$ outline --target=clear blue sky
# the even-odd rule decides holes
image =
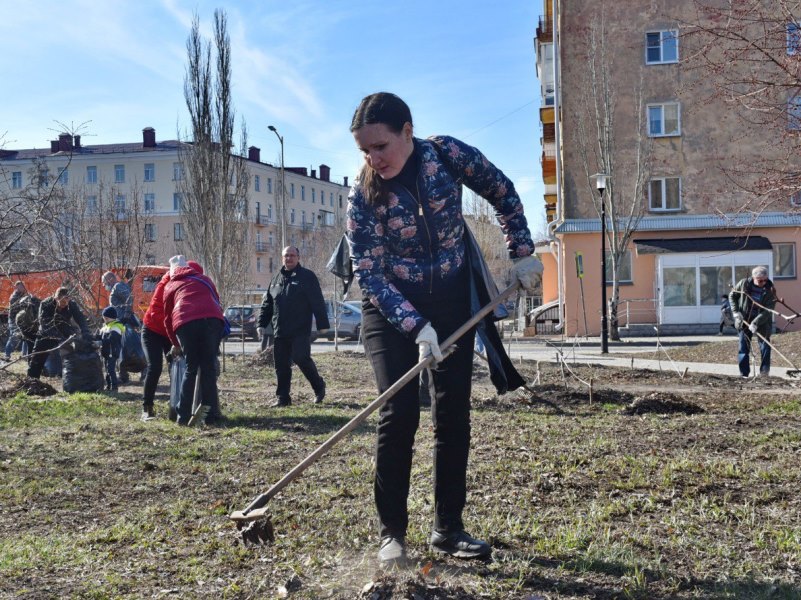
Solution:
[[[0,61],[4,90],[0,97],[0,144],[8,149],[48,147],[63,123],[81,130],[84,144],[139,141],[143,127],[154,126],[158,139],[173,139],[188,126],[182,90],[186,59],[185,44],[195,10],[205,33],[210,34],[215,7],[227,11],[232,42],[234,95],[237,112],[247,123],[250,145],[260,146],[262,161],[279,164],[279,140],[266,127],[273,124],[285,138],[285,164],[317,168],[321,162],[331,166],[333,180],[352,179],[362,161],[348,130],[353,111],[362,97],[376,91],[392,91],[405,99],[412,109],[416,135],[449,134],[478,147],[513,180],[523,199],[533,233],[544,229],[538,118],[539,96],[533,39],[541,7],[541,0],[514,0],[492,3],[481,0],[410,0],[392,3],[373,0],[212,1],[156,0],[41,0],[34,2],[0,0]]]

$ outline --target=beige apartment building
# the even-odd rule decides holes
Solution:
[[[685,46],[686,21],[694,14],[692,0],[632,0],[606,3],[595,0],[545,0],[535,39],[537,73],[541,86],[542,172],[550,243],[537,249],[544,263],[543,300],[560,306],[561,329],[567,336],[598,335],[601,330],[601,223],[594,173],[613,170],[611,185],[620,209],[616,231],[620,236],[627,222],[636,223],[619,271],[620,299],[618,313],[621,336],[717,332],[722,296],[755,265],[767,265],[779,295],[792,305],[801,297],[797,268],[797,247],[801,224],[798,193],[763,205],[750,188],[734,180],[752,164],[782,158],[776,136],[793,135],[800,122],[789,119],[781,130],[744,122],[715,92],[710,74],[691,61]],[[614,107],[606,121],[612,137],[603,138],[596,116],[604,105]],[[787,36],[787,53],[800,51]],[[788,322],[777,317],[776,326],[784,330]],[[784,34],[779,30],[777,44],[785,44]],[[798,24],[790,22],[787,31],[798,31]],[[607,258],[611,250],[608,239],[603,247]],[[786,330],[799,329],[801,323],[795,321]],[[607,260],[607,284],[613,280]],[[613,229],[607,212],[606,231]]]
[[[63,192],[62,197],[78,197],[86,213],[96,212],[99,202],[113,202],[116,219],[132,219],[131,208],[135,203],[144,240],[141,264],[165,264],[171,255],[185,252],[186,232],[182,221],[180,183],[183,173],[179,152],[180,142],[173,140],[157,140],[155,129],[146,127],[139,141],[114,144],[84,145],[79,135],[62,134],[45,149],[0,149],[0,197],[7,197],[30,187],[38,173],[47,173],[51,182]],[[243,300],[256,302],[281,263],[281,192],[282,174],[286,185],[285,229],[287,243],[301,248],[301,259],[315,257],[317,269],[323,257],[330,253],[344,230],[344,216],[348,190],[348,178],[344,177],[342,183],[330,180],[330,167],[322,164],[316,170],[286,166],[283,175],[280,167],[261,161],[259,148],[250,146],[246,163],[250,177],[248,193],[249,245],[241,250],[251,256],[250,274],[242,286]],[[129,266],[122,257],[118,259],[110,258],[108,266]],[[24,257],[29,250],[22,239],[18,249]]]

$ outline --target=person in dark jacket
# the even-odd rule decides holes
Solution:
[[[42,301],[39,307],[39,328],[28,370],[28,377],[36,379],[40,377],[49,352],[76,332],[70,322],[75,322],[85,340],[92,340],[86,319],[76,303],[70,297],[69,289],[61,287],[56,290],[54,295]]]
[[[7,361],[11,360],[11,354],[17,347],[21,340],[23,354],[28,354],[28,344],[16,323],[16,317],[21,307],[21,300],[29,295],[23,281],[17,281],[14,285],[14,290],[9,299],[8,328],[8,338],[5,347],[5,358]]]
[[[471,318],[472,286],[461,197],[463,184],[492,203],[505,237],[510,258],[514,260],[511,274],[530,294],[539,279],[540,264],[531,255],[534,247],[520,200],[511,181],[476,149],[445,135],[425,140],[414,138],[411,112],[405,102],[394,94],[378,93],[363,98],[352,119],[351,132],[366,161],[349,195],[346,231],[355,278],[363,294],[362,328],[365,350],[373,368],[379,392],[384,392],[428,354],[434,356],[432,412],[435,439],[434,466],[435,517],[430,542],[433,551],[463,558],[481,558],[491,554],[491,545],[467,534],[461,517],[466,500],[466,475],[470,442],[470,399],[475,329],[461,337],[454,352],[444,360],[438,344]],[[376,468],[374,488],[380,527],[379,559],[383,565],[406,562],[405,536],[408,524],[407,498],[409,491],[414,439],[420,417],[418,382],[413,380],[391,397],[381,409],[377,431]]]
[[[148,308],[143,318],[143,325],[141,333],[142,344],[147,363],[146,373],[144,378],[142,419],[147,420],[155,417],[154,401],[156,389],[162,372],[164,359],[170,360],[169,355],[172,345],[165,326],[164,301],[164,289],[170,278],[166,272],[156,286]]]
[[[773,283],[768,277],[768,269],[764,266],[758,266],[752,269],[752,275],[737,282],[729,295],[729,300],[733,313],[735,328],[739,333],[738,366],[742,377],[747,378],[750,374],[750,363],[749,359],[752,337],[757,334],[761,358],[759,372],[761,376],[769,376],[771,363],[771,347],[769,342],[773,327],[773,310],[777,301],[777,295]]]
[[[728,295],[721,295],[721,305],[720,310],[721,312],[719,324],[719,335],[723,335],[723,329],[727,326],[734,327],[734,319],[732,310]]]
[[[216,360],[224,324],[224,318],[216,287],[211,279],[189,266],[184,256],[180,255],[170,258],[170,279],[164,289],[164,323],[167,334],[173,345],[173,354],[183,353],[186,359],[186,369],[181,387],[177,421],[179,425],[187,425],[191,416],[194,390],[199,371],[199,383],[202,403],[210,407],[205,423],[221,419],[216,378]]]
[[[274,337],[273,354],[277,382],[275,407],[287,406],[291,404],[290,390],[292,373],[291,364],[295,363],[312,386],[315,396],[314,403],[321,403],[325,396],[326,386],[311,356],[311,337],[312,315],[316,318],[317,330],[324,333],[329,327],[328,315],[318,279],[314,273],[300,265],[298,248],[290,245],[282,250],[283,266],[271,281],[268,290],[264,295],[258,324],[263,336],[268,325],[272,324]]]
[[[104,321],[104,326],[100,329],[101,355],[104,360],[106,371],[106,391],[118,392],[117,363],[121,355],[122,345],[122,339],[125,327],[122,323],[117,320],[117,310],[112,306],[108,306],[102,312],[102,317]]]

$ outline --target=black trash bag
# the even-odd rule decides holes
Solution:
[[[170,388],[169,411],[169,420],[176,421],[180,399],[181,388],[186,367],[186,363],[185,359],[182,355],[181,357],[173,358],[170,365]]]
[[[89,343],[76,343],[68,345],[61,349],[62,375],[62,383],[63,391],[70,393],[79,392],[93,392],[103,390],[105,384],[101,359],[95,347]]]
[[[146,369],[147,363],[139,332],[132,328],[126,325],[123,335],[121,356],[119,366],[120,372],[132,372],[141,373]]]

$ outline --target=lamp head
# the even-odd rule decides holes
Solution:
[[[607,186],[607,179],[610,177],[604,173],[598,173],[593,176],[596,181],[596,187],[601,193],[605,190]]]
[[[275,127],[276,126],[270,125],[269,124],[268,128],[270,131],[277,132],[277,131]]]

